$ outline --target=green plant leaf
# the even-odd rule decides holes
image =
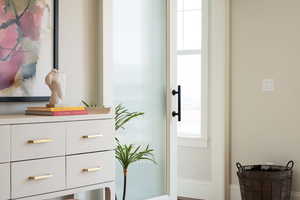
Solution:
[[[155,162],[153,151],[154,153],[154,149],[151,149],[148,144],[144,149],[141,145],[140,145],[136,147],[135,145],[131,144],[127,145],[118,143],[117,145],[116,152],[116,158],[124,169],[128,169],[130,165],[136,162],[143,160],[147,160],[152,162],[156,164],[156,160]]]
[[[83,100],[81,102],[87,107],[89,108],[90,106],[90,104],[89,104]]]
[[[115,130],[119,130],[120,128],[124,129],[124,127],[127,123],[133,119],[134,119],[140,116],[144,115],[144,113],[142,112],[129,112],[122,104],[118,104],[116,107],[115,112]]]
[[[128,109],[121,104],[118,104],[115,108],[115,118],[114,116],[115,122],[115,130],[119,130],[121,127],[121,129],[125,129],[125,125],[132,120],[141,116],[144,115],[144,112],[129,112]],[[83,100],[81,102],[88,108],[98,107],[97,104],[91,104]]]
[[[84,105],[85,106],[88,108],[95,108],[99,106],[96,104],[90,104],[83,100],[81,101]]]

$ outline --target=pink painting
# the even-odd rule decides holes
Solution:
[[[44,83],[45,76],[51,69],[53,65],[53,57],[52,53],[53,45],[52,12],[51,14],[53,4],[51,0],[0,0],[0,97],[49,96],[49,92]]]

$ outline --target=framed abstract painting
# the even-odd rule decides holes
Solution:
[[[45,101],[49,101],[50,92],[47,86],[44,82],[45,76],[54,68],[58,68],[58,0],[0,0],[0,102],[22,102]]]

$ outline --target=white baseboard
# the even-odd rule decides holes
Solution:
[[[230,188],[230,200],[241,200],[240,190],[239,185],[231,185]],[[292,192],[292,200],[300,200],[300,192]]]
[[[178,182],[178,196],[186,197],[190,198],[201,199],[209,200],[210,188],[211,183],[209,182],[204,182],[196,180],[190,179],[179,179]]]

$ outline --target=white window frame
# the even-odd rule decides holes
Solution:
[[[202,102],[201,109],[201,136],[187,136],[181,135],[177,137],[178,143],[179,146],[188,147],[207,148],[208,144],[208,94],[209,80],[208,57],[209,47],[208,49],[209,41],[209,5],[208,0],[202,0],[202,45],[201,50],[178,50],[176,55],[184,55],[201,54],[202,59],[201,60],[201,67],[202,75],[201,102]]]

